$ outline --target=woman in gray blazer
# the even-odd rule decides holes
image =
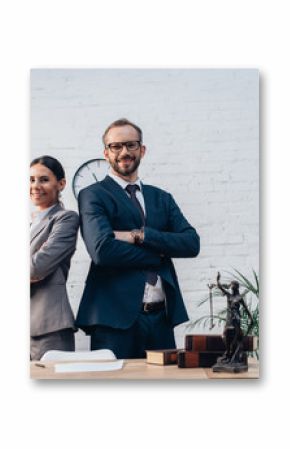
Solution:
[[[59,199],[60,192],[64,189],[66,182],[63,167],[55,158],[48,156],[42,156],[32,161],[30,165],[30,197],[36,208],[32,221],[30,247],[31,251],[30,264],[31,297],[30,316],[31,332],[30,345],[30,360],[39,360],[46,351],[54,349],[71,351],[75,349],[74,331],[76,331],[73,313],[68,298],[66,287],[66,282],[72,256],[75,251],[79,221],[78,214],[73,211],[65,210]]]

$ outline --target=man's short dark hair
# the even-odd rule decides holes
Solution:
[[[123,118],[119,119],[110,124],[105,131],[102,138],[104,145],[106,136],[110,129],[117,127],[128,126],[128,125],[132,127],[137,131],[139,135],[139,140],[141,144],[142,142],[142,137],[143,139],[142,132],[142,131],[138,126],[127,119],[125,118]]]

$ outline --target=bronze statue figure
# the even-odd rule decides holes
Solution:
[[[232,281],[229,285],[221,284],[220,281],[220,274],[218,271],[217,278],[217,286],[227,298],[227,311],[226,322],[223,334],[224,342],[225,340],[226,350],[222,357],[219,358],[213,367],[213,371],[218,372],[232,372],[236,373],[246,371],[248,370],[247,354],[243,349],[243,340],[244,334],[241,328],[241,308],[243,308],[249,318],[250,323],[246,332],[245,335],[249,334],[253,326],[253,319],[249,310],[243,298],[239,291],[239,283],[236,281]]]

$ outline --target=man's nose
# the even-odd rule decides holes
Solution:
[[[122,148],[119,153],[119,154],[123,154],[124,151],[126,155],[127,154],[130,154],[125,143],[122,144]]]

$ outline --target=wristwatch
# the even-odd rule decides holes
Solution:
[[[139,245],[143,243],[144,239],[144,229],[142,228],[140,229],[133,229],[131,232],[131,236],[132,236],[134,240],[134,244],[135,244]]]

